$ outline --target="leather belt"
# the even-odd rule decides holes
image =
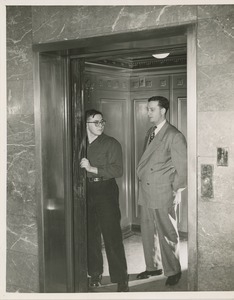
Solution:
[[[89,182],[96,182],[102,181],[106,180],[102,178],[104,177],[91,177],[87,178]]]

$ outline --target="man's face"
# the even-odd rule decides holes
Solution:
[[[155,124],[156,125],[160,124],[164,119],[165,117],[165,109],[158,106],[158,101],[150,101],[149,103],[148,101],[147,108],[149,120],[150,122]]]
[[[90,134],[94,136],[98,136],[102,134],[104,130],[104,124],[99,123],[103,120],[102,115],[98,114],[93,117],[91,115],[87,120],[87,130]]]

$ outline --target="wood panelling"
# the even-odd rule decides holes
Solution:
[[[187,86],[187,81],[186,74],[174,74],[176,75],[172,75],[173,85],[173,89],[185,89]]]
[[[131,83],[130,87],[132,92],[137,91],[135,90],[143,91],[147,91],[163,90],[168,90],[169,88],[169,76],[162,76],[164,75],[158,76],[153,76],[140,75],[132,77],[131,77],[130,81]]]

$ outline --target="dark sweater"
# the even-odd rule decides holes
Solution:
[[[98,174],[94,174],[87,171],[87,177],[103,177],[104,179],[117,178],[122,176],[123,172],[123,168],[122,149],[120,143],[114,138],[103,133],[95,139],[92,143],[87,145],[87,158],[89,161],[91,166],[98,168]]]

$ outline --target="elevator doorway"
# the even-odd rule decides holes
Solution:
[[[92,85],[89,81],[85,82],[85,63],[91,61],[95,58],[101,59],[124,56],[128,54],[143,52],[154,49],[160,50],[177,45],[173,42],[178,38],[179,43],[183,41],[187,48],[188,68],[185,76],[190,80],[195,80],[195,33],[194,28],[181,27],[168,30],[159,30],[119,35],[108,39],[104,37],[76,42],[72,45],[65,42],[56,49],[57,45],[38,45],[34,47],[35,53],[35,105],[38,170],[39,189],[37,193],[39,203],[38,207],[40,279],[40,288],[42,292],[87,292],[86,230],[85,221],[86,210],[85,195],[85,175],[79,168],[79,157],[85,150],[82,146],[82,141],[84,134],[84,112],[88,95],[92,92]],[[123,216],[123,230],[126,235],[137,227],[137,212],[136,199],[131,196],[136,193],[135,174],[129,171],[134,168],[136,153],[128,160],[128,154],[134,147],[135,139],[126,139],[126,134],[122,142],[127,145],[126,150],[125,165],[128,172],[120,184],[123,192],[130,196],[125,204]],[[189,272],[188,289],[193,290],[195,286],[196,236],[196,216],[193,212],[188,223],[189,241],[189,264],[192,268]],[[142,107],[148,96],[144,93],[138,98],[131,98],[128,104],[129,110],[124,110],[123,101],[113,102],[116,106],[116,111],[122,110],[123,114],[130,113],[125,119],[127,128],[137,128],[136,124],[137,114],[132,114],[134,107]],[[194,89],[190,86],[187,92],[187,96],[179,99],[189,99],[188,112],[188,117],[194,115],[193,109],[196,102]],[[192,135],[195,131],[193,116],[187,129],[188,139],[194,146],[194,139]],[[51,149],[60,149],[60,165],[56,166],[56,157],[51,153]],[[189,146],[190,168],[194,169],[194,161],[195,153]],[[103,98],[101,109],[109,113],[108,107],[110,103]],[[189,192],[194,190],[194,175],[189,178]],[[141,77],[138,82],[141,87],[147,84],[147,80]],[[193,203],[188,210],[196,206],[194,199],[196,192],[191,198]],[[58,174],[51,170],[60,166]],[[58,198],[56,191],[57,187],[61,192]],[[53,164],[47,163],[51,157]],[[57,106],[57,97],[61,103]],[[115,120],[123,126],[121,120]],[[113,114],[113,119],[120,114]],[[50,173],[49,183],[46,179]],[[56,134],[57,130],[59,134],[59,141]],[[147,123],[144,118],[145,125],[147,128]],[[107,119],[109,124],[113,123]],[[50,84],[53,78],[53,85]]]

